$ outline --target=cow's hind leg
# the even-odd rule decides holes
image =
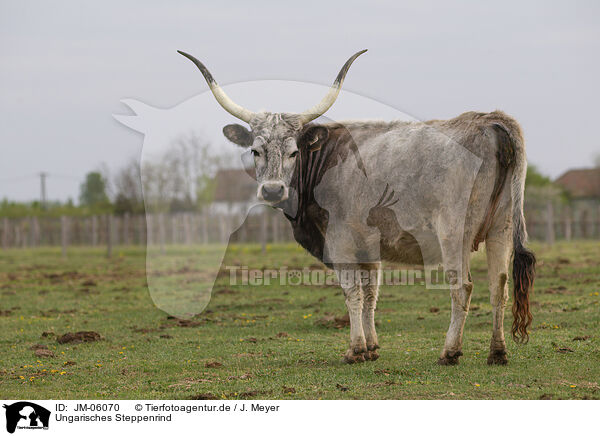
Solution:
[[[462,337],[465,323],[469,308],[473,286],[469,276],[469,260],[470,248],[463,246],[462,234],[451,237],[442,239],[442,254],[445,272],[447,276],[450,289],[452,311],[450,325],[446,337],[444,348],[438,361],[439,365],[455,365],[462,354]]]
[[[367,264],[362,265],[361,274],[361,285],[363,293],[362,325],[366,341],[367,350],[365,356],[365,360],[375,360],[380,356],[376,350],[379,349],[378,339],[375,326],[374,314],[377,302],[379,285],[381,277],[381,268],[379,263]]]
[[[487,360],[488,365],[499,364],[503,365],[507,363],[505,338],[503,328],[504,310],[508,300],[508,270],[512,245],[511,236],[511,230],[509,225],[505,225],[504,229],[490,232],[486,240],[486,249],[490,295],[490,302],[492,306],[493,326],[493,331],[490,346],[490,353]]]
[[[345,363],[365,362],[365,353],[367,352],[366,341],[363,329],[362,318],[363,296],[360,284],[360,279],[357,275],[357,271],[353,269],[336,269],[337,274],[344,293],[346,306],[348,311],[350,323],[350,346],[344,356]]]

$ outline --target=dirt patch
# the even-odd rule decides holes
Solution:
[[[230,295],[237,294],[238,292],[230,288],[224,288],[217,290],[215,293],[215,295]]]
[[[48,349],[36,349],[35,352],[35,356],[38,357],[51,358],[55,357],[55,353]]]
[[[262,357],[265,355],[262,353],[239,353],[232,355],[237,358],[249,358],[258,357]]]
[[[60,344],[70,343],[91,342],[98,341],[102,339],[99,333],[92,331],[82,331],[74,333],[70,332],[63,335],[57,338],[57,342]]]
[[[65,314],[69,314],[72,315],[78,312],[77,311],[76,309],[70,309],[61,311],[57,309],[50,309],[46,311],[40,311],[40,314],[42,317],[51,318],[57,315]]]
[[[336,316],[329,313],[325,313],[325,316],[315,321],[315,324],[326,327],[331,328],[341,329],[350,325],[349,315],[347,314],[340,316]]]
[[[254,391],[249,391],[238,393],[232,393],[229,395],[230,397],[237,396],[237,398],[243,399],[247,399],[255,397],[260,394],[265,393],[262,391],[258,391],[252,390]]]
[[[10,310],[0,310],[0,316],[5,316],[7,317],[12,315],[12,311]]]
[[[176,322],[176,326],[181,327],[196,327],[205,324],[205,321],[190,319],[183,319],[172,316],[168,316],[166,320],[175,320]]]
[[[296,393],[296,392],[295,388],[291,387],[282,386],[282,392],[285,394],[292,394]]]
[[[153,328],[148,328],[133,326],[135,327],[131,327],[131,330],[136,333],[141,333],[145,334],[148,333],[155,332],[158,330]]]
[[[30,350],[33,350],[36,357],[48,358],[52,358],[55,357],[55,353],[50,350],[49,350],[47,346],[42,344],[35,344],[30,347]]]
[[[41,335],[42,338],[50,338],[55,337],[55,333],[51,331],[43,331]]]
[[[84,287],[88,287],[97,286],[97,284],[94,280],[88,279],[81,283],[82,286]]]
[[[587,335],[583,336],[577,336],[572,339],[574,341],[584,341],[588,340],[591,336],[590,335]]]
[[[252,374],[250,373],[245,373],[240,376],[228,376],[227,379],[228,381],[235,380],[247,380],[252,379]]]
[[[43,277],[50,280],[55,283],[62,282],[68,280],[72,280],[76,279],[80,277],[79,273],[75,271],[64,271],[66,272],[58,273],[54,273],[44,274]]]
[[[185,378],[179,382],[172,384],[168,386],[169,388],[182,387],[189,389],[192,385],[202,383],[209,383],[213,381],[212,379],[204,378],[197,379],[193,378]]]
[[[568,347],[561,347],[556,350],[556,351],[560,353],[573,353],[574,351],[574,350]]]
[[[187,398],[190,400],[218,400],[219,398],[213,394],[211,393],[202,393],[200,394],[193,395]]]
[[[212,362],[208,362],[205,364],[205,368],[219,368],[223,366],[223,364],[217,361],[210,361]]]
[[[437,313],[441,310],[437,307],[430,307],[429,312],[432,313]]]
[[[257,301],[258,304],[269,303],[283,303],[287,301],[287,300],[279,298],[266,298],[268,299],[264,299]],[[281,293],[284,294],[285,296],[285,293]]]
[[[350,389],[349,387],[345,386],[342,385],[338,383],[337,385],[336,383],[336,388],[341,391],[344,392],[349,391]]]

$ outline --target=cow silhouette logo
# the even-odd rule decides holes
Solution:
[[[17,428],[22,429],[48,429],[51,412],[43,407],[31,402],[22,401],[7,405],[2,406],[6,409],[6,428],[9,433],[14,433]]]

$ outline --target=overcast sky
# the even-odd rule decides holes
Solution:
[[[39,171],[49,172],[48,193],[51,199],[77,198],[80,183],[85,173],[104,163],[113,171],[141,151],[143,137],[112,119],[112,113],[129,113],[120,100],[132,97],[161,108],[169,108],[207,90],[207,86],[193,66],[175,52],[178,48],[192,53],[205,62],[222,85],[262,79],[294,80],[329,85],[348,56],[365,47],[370,51],[354,63],[343,88],[388,105],[417,119],[450,118],[468,110],[490,111],[498,108],[516,117],[524,128],[530,162],[554,178],[569,168],[591,166],[595,154],[600,152],[600,140],[596,131],[599,119],[600,35],[600,2],[396,2],[296,2],[294,7],[279,1],[226,2],[180,1],[105,1],[101,2],[0,0],[0,198],[31,200],[39,196]],[[269,95],[261,101],[237,101],[251,109],[269,108]]]

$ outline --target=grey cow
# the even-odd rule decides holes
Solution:
[[[514,119],[499,111],[488,113],[469,112],[452,119],[421,122],[379,121],[316,124],[311,122],[327,111],[336,100],[349,67],[364,50],[352,56],[344,65],[324,99],[301,114],[252,112],[234,103],[218,85],[204,65],[191,55],[181,52],[199,68],[217,100],[225,110],[248,124],[250,129],[238,124],[224,126],[223,133],[230,141],[242,147],[249,147],[254,157],[259,199],[282,210],[291,223],[296,240],[315,257],[336,271],[344,293],[350,320],[350,346],[343,359],[349,363],[378,359],[379,346],[374,319],[383,260],[408,264],[423,264],[427,272],[442,266],[446,274],[452,302],[451,321],[438,363],[446,365],[457,363],[462,353],[462,335],[473,287],[469,270],[469,255],[485,240],[493,327],[488,364],[507,364],[506,347],[503,329],[504,309],[508,300],[508,271],[512,254],[514,291],[512,336],[519,342],[526,342],[532,317],[529,307],[529,295],[535,276],[535,255],[525,247],[527,236],[523,211],[523,197],[526,168],[525,145],[520,127]]]

